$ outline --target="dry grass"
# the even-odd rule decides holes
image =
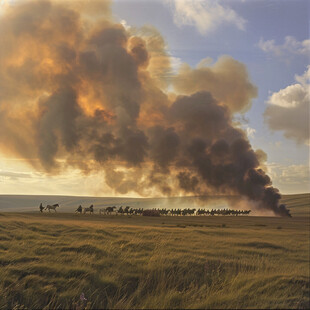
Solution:
[[[305,194],[287,195],[283,195],[281,202],[282,203],[286,204],[289,208],[294,216],[303,216],[310,217],[310,192]]]
[[[284,308],[309,308],[309,196],[284,197],[294,216],[292,219],[269,217],[165,217],[155,218],[138,216],[134,217],[121,216],[75,215],[67,213],[0,213],[0,309],[13,308],[17,309],[28,308],[116,308],[120,309],[143,308]],[[79,298],[82,292],[88,300],[83,302]]]

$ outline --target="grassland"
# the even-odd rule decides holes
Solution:
[[[287,195],[283,195],[282,200],[281,198],[281,203],[285,204],[290,209],[293,216],[297,217],[299,216],[310,217],[310,192],[305,194]]]
[[[176,308],[309,308],[309,230],[310,226],[307,208],[302,202],[298,205],[295,197],[291,210],[295,217],[289,219],[272,217],[165,217],[155,218],[118,216],[76,215],[69,213],[0,213],[0,308],[59,308]],[[80,298],[82,292],[88,301],[81,302]],[[297,205],[295,211],[293,204]]]

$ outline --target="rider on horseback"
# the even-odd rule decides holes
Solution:
[[[75,212],[78,213],[82,213],[82,207],[80,204],[79,206],[76,210]]]
[[[41,213],[42,213],[44,208],[42,204],[42,202],[39,207]]]

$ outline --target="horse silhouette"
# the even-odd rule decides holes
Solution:
[[[57,213],[56,208],[59,207],[59,204],[54,204],[52,205],[47,205],[45,209],[46,211],[48,209],[50,213],[50,211],[51,209],[55,211],[55,213],[56,211]]]
[[[91,207],[85,208],[84,209],[84,214],[86,214],[86,212],[90,212],[88,213],[93,214],[94,210],[93,209],[93,205],[89,206]]]

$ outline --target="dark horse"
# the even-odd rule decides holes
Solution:
[[[107,214],[111,214],[115,211],[113,210],[117,208],[114,206],[112,207],[107,207],[106,210]]]
[[[45,210],[48,209],[50,213],[51,208],[52,209],[56,212],[57,212],[56,209],[58,206],[59,208],[59,204],[54,204],[52,205],[47,205],[45,209]]]
[[[84,215],[86,212],[90,212],[90,214],[93,214],[94,210],[93,209],[93,205],[89,206],[91,207],[85,208],[84,209]]]

